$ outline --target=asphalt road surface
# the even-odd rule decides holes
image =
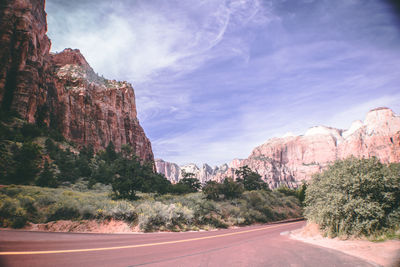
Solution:
[[[190,266],[314,266],[322,267],[337,266],[376,266],[354,257],[332,250],[308,244],[290,239],[285,232],[302,227],[306,222],[294,222],[281,224],[261,225],[232,229],[204,232],[166,233],[134,234],[90,234],[13,231],[6,230],[0,231],[0,266],[71,266],[75,267],[82,266]]]

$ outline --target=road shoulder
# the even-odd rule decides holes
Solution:
[[[372,262],[381,266],[396,267],[400,266],[400,240],[393,240],[382,242],[372,242],[364,240],[341,240],[337,238],[332,239],[323,237],[320,233],[316,224],[308,223],[305,227],[290,232],[290,238],[300,241],[324,247],[340,251],[347,254]]]

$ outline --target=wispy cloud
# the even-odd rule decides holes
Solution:
[[[321,124],[346,129],[354,119],[363,119],[368,110],[377,106],[388,106],[400,113],[400,27],[390,7],[382,1],[341,0],[333,1],[233,0],[223,1],[205,0],[171,1],[153,0],[73,1],[47,0],[49,34],[53,42],[53,50],[59,51],[65,47],[79,48],[97,72],[109,78],[133,82],[136,94],[139,118],[152,142],[156,157],[179,163],[187,162],[220,164],[237,157],[247,157],[253,148],[269,138],[291,132],[302,134],[310,127]]]
[[[139,84],[156,78],[159,72],[168,71],[173,75],[195,69],[206,59],[213,56],[205,54],[222,41],[229,25],[238,25],[245,24],[255,16],[260,7],[259,1],[253,0],[215,1],[210,0],[196,1],[129,1],[125,0],[117,1],[70,1],[66,2],[54,0],[47,3],[47,8],[50,27],[49,34],[53,41],[53,50],[60,51],[66,46],[79,47],[87,59],[102,74],[113,77],[123,77]]]

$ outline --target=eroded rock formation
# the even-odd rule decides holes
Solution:
[[[157,172],[165,175],[167,179],[173,183],[177,183],[182,178],[182,171],[185,171],[187,173],[193,173],[198,180],[202,183],[204,183],[210,180],[217,179],[215,178],[224,175],[228,169],[228,165],[226,164],[219,166],[212,167],[207,164],[205,164],[200,168],[195,164],[192,163],[180,166],[174,163],[164,161],[160,159],[156,159],[155,164]]]
[[[395,115],[392,110],[385,108],[380,108],[369,111],[364,122],[358,121],[354,122],[348,130],[343,130],[321,126],[311,128],[302,136],[291,136],[283,138],[274,138],[268,141],[264,144],[254,149],[249,157],[241,162],[241,166],[246,165],[261,174],[266,181],[273,187],[279,186],[279,184],[286,184],[290,186],[294,186],[302,180],[309,180],[313,173],[319,172],[338,159],[343,159],[353,156],[360,158],[364,157],[368,158],[376,155],[383,163],[400,162],[400,117]]]
[[[395,162],[400,162],[400,118],[390,108],[379,108],[369,111],[364,121],[355,121],[348,130],[344,130],[321,126],[310,128],[304,135],[298,136],[291,135],[280,138],[272,138],[265,143],[255,148],[247,159],[240,160],[234,159],[224,171],[215,173],[206,179],[220,181],[227,176],[234,177],[234,170],[242,166],[247,165],[253,170],[259,173],[265,181],[269,183],[270,188],[275,188],[283,184],[291,187],[295,187],[303,180],[309,180],[313,174],[322,171],[330,164],[339,159],[343,159],[353,156],[360,158],[364,157],[367,158],[374,156],[378,158],[384,163]]]
[[[143,161],[154,161],[153,155],[150,143],[138,121],[133,88],[129,83],[110,80],[98,76],[89,65],[79,50],[66,49],[62,52],[57,54],[49,53],[51,43],[46,34],[47,26],[44,0],[4,0],[0,6],[0,58],[1,62],[0,71],[0,105],[2,110],[6,112],[13,110],[17,111],[19,115],[31,123],[45,124],[60,131],[65,138],[83,146],[91,144],[96,151],[105,148],[111,140],[118,151],[125,144],[129,144],[134,148],[137,156]]]

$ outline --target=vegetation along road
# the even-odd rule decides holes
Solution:
[[[284,233],[304,226],[305,222],[293,222],[279,224],[261,225],[232,229],[203,232],[133,234],[84,234],[8,231],[0,231],[0,266],[131,266],[139,266],[143,265],[154,266],[325,266],[374,266],[357,258],[332,250],[292,240]]]

